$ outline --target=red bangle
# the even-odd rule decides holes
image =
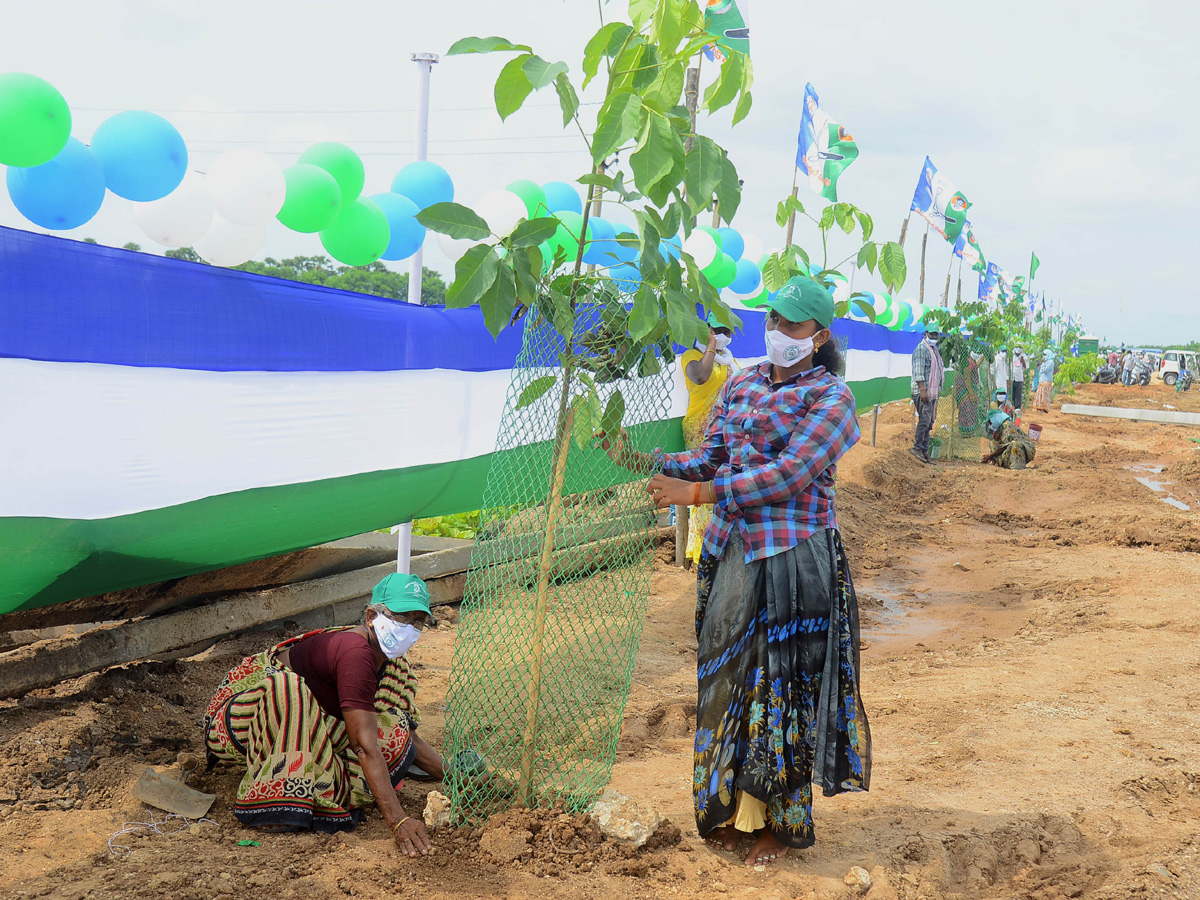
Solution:
[[[699,491],[701,483],[697,482],[693,484],[693,490],[692,505],[698,507],[700,505]]]

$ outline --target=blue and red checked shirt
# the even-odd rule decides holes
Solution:
[[[772,364],[765,362],[733,374],[714,403],[712,420],[700,448],[662,456],[663,474],[690,481],[713,480],[716,496],[713,524],[706,530],[704,551],[721,558],[735,525],[739,528],[748,562],[787,551],[820,530],[837,527],[834,501],[836,463],[860,437],[853,395],[844,382],[819,366],[776,385],[772,380]]]

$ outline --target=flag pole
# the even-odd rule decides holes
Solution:
[[[948,306],[948,299],[950,286],[952,277],[954,257],[952,249],[946,279],[942,300],[942,306]]]
[[[925,280],[926,266],[926,249],[929,230],[929,223],[927,222],[922,241],[921,256],[920,281],[919,300],[919,304],[924,305]]]

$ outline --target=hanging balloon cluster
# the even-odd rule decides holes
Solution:
[[[924,330],[927,318],[941,314],[950,315],[948,308],[925,306],[911,299],[898,300],[889,294],[868,292],[854,295],[855,299],[872,308],[874,315],[874,322],[894,331],[917,332]],[[860,321],[871,321],[866,313],[856,302],[851,302],[848,317]]]
[[[327,253],[345,265],[362,266],[379,259],[400,260],[409,257],[422,245],[426,234],[415,215],[426,206],[454,198],[450,175],[433,163],[415,163],[404,168],[394,179],[391,192],[361,198],[365,177],[363,162],[348,146],[322,142],[307,149],[296,164],[282,170],[266,153],[248,148],[233,149],[217,157],[204,175],[189,170],[187,147],[181,135],[164,117],[134,110],[113,115],[97,128],[89,146],[71,135],[72,114],[64,98],[51,84],[31,74],[0,74],[0,164],[7,166],[6,185],[14,205],[27,219],[49,230],[77,229],[97,215],[108,191],[133,203],[133,216],[149,239],[168,247],[193,246],[202,259],[227,267],[247,261],[260,249],[272,218],[296,232],[318,233]]]

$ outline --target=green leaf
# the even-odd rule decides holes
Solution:
[[[848,234],[854,230],[854,220],[851,206],[847,203],[836,203],[832,206],[834,219],[844,232]]]
[[[557,375],[548,375],[539,378],[527,385],[522,391],[515,406],[515,410],[519,410],[531,404],[546,394],[557,381]]]
[[[657,0],[629,0],[629,13],[634,29],[639,31],[643,29],[655,12],[655,8],[657,4]]]
[[[857,256],[856,264],[859,268],[866,267],[872,274],[874,271],[877,260],[877,246],[873,243],[867,243],[862,246]]]
[[[642,193],[649,193],[660,180],[668,175],[674,167],[676,158],[683,156],[683,146],[678,136],[662,115],[649,115],[637,149],[630,157],[630,165],[632,169],[636,186]]]
[[[568,125],[579,109],[579,100],[576,92],[565,72],[558,75],[555,80],[555,87],[563,114],[563,126]]]
[[[694,211],[704,209],[710,205],[716,188],[722,176],[722,152],[719,146],[706,136],[698,135],[695,139],[691,152],[687,154],[685,182],[688,194],[689,203]]]
[[[654,83],[644,96],[647,103],[655,103],[664,110],[672,109],[679,103],[685,82],[685,66],[681,61],[663,66],[659,72]]]
[[[704,93],[704,108],[711,113],[716,111],[732,102],[741,89],[744,71],[744,61],[746,57],[740,53],[729,53],[725,62],[721,67],[719,76]]]
[[[550,216],[525,220],[516,226],[507,241],[508,245],[513,248],[518,248],[536,246],[547,240],[554,235],[560,224],[557,218]]]
[[[554,83],[560,75],[564,75],[568,70],[567,64],[563,62],[550,63],[538,56],[534,55],[527,59],[521,68],[535,91]]]
[[[595,185],[604,188],[608,188],[612,186],[614,179],[610,176],[598,173],[592,173],[581,176],[576,179],[577,183],[584,185]]]
[[[763,283],[768,291],[777,291],[785,284],[790,276],[786,267],[778,254],[772,254],[764,264],[762,272]]]
[[[635,294],[629,321],[629,334],[636,341],[642,341],[653,331],[658,324],[662,315],[661,306],[657,295],[650,285],[643,283]]]
[[[611,22],[599,29],[588,42],[584,50],[583,69],[585,77],[581,87],[585,89],[598,72],[600,60],[605,57],[610,57],[619,51],[634,30],[627,24],[620,22]]]
[[[574,420],[572,430],[572,436],[577,446],[581,449],[586,449],[593,439],[600,424],[602,414],[599,399],[593,387],[585,394],[576,396],[572,402],[572,408],[574,412]]]
[[[874,323],[876,315],[873,304],[868,302],[864,299],[851,297],[851,302],[870,322]]]
[[[732,124],[736,125],[745,119],[751,110],[753,102],[752,92],[747,90],[742,92],[736,105],[733,117]]]
[[[826,232],[830,230],[834,223],[834,211],[832,206],[827,206],[822,212],[818,225],[819,230]]]
[[[777,213],[776,217],[777,225],[781,228],[785,227],[790,216],[789,210],[786,201],[779,201],[777,205]]]
[[[494,338],[510,323],[517,301],[515,275],[511,265],[501,264],[491,287],[480,298],[480,306],[483,313],[485,325]]]
[[[521,44],[515,44],[504,38],[494,36],[490,37],[467,37],[455,42],[446,53],[447,56],[475,53],[485,53],[503,51],[520,51],[531,52],[531,47]]]
[[[863,232],[863,241],[869,241],[873,232],[873,220],[871,216],[864,211],[855,208],[855,212]]]
[[[889,242],[883,246],[878,263],[881,277],[893,293],[901,289],[906,279],[907,270],[906,265],[906,260],[903,249],[898,243]]]
[[[520,108],[533,89],[533,85],[524,70],[525,64],[535,57],[531,54],[522,54],[510,60],[502,69],[493,88],[496,108],[502,121]]]
[[[542,253],[537,245],[514,250],[512,257],[512,263],[517,283],[517,291],[519,300],[527,306],[533,307],[537,300],[543,261]]]
[[[720,218],[730,225],[739,207],[741,198],[741,184],[736,167],[729,158],[727,153],[722,152],[721,176],[716,188],[716,194],[719,205]]]
[[[600,427],[606,434],[618,434],[621,427],[625,411],[625,401],[619,389],[614,389],[605,406],[600,421]]]
[[[593,137],[592,153],[594,162],[598,164],[640,133],[645,112],[640,96],[631,90],[610,95],[605,101],[598,115],[596,130]]]
[[[574,331],[574,315],[567,297],[557,290],[551,289],[540,294],[537,301],[541,313],[569,343],[573,337]]]
[[[668,324],[671,336],[679,344],[689,346],[698,338],[696,324],[698,320],[695,310],[695,304],[690,296],[680,291],[668,290],[666,294],[666,308]]]
[[[656,0],[656,8],[651,35],[663,56],[674,56],[680,42],[686,33],[686,29],[683,19],[683,5],[674,0]]]
[[[454,202],[445,202],[432,205],[419,212],[416,217],[421,224],[433,231],[444,234],[456,239],[481,240],[490,236],[491,232],[487,222],[470,209]]]
[[[477,303],[496,281],[500,266],[500,260],[493,247],[482,243],[469,249],[456,263],[454,281],[447,290],[446,299],[446,308],[463,308]]]

